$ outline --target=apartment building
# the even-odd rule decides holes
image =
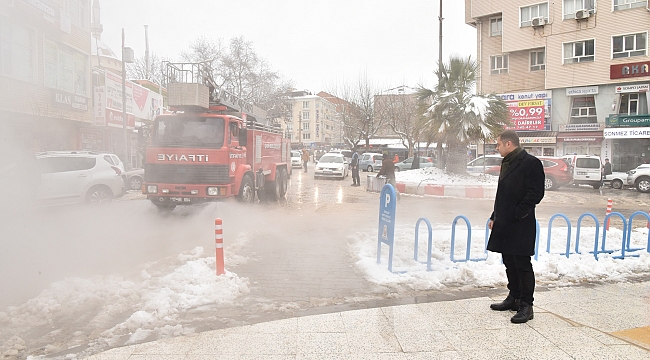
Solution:
[[[466,23],[477,29],[477,56],[481,69],[477,84],[478,92],[500,94],[508,104],[514,129],[519,133],[524,148],[536,155],[595,154],[612,159],[614,170],[625,171],[641,163],[650,162],[650,116],[648,110],[650,99],[650,55],[648,51],[648,33],[650,29],[650,11],[647,0],[569,0],[547,1],[525,0],[465,0]],[[488,144],[484,151],[491,151]]]
[[[341,134],[341,130],[337,120],[336,106],[331,102],[320,96],[312,94],[306,91],[293,92],[289,100],[291,104],[291,119],[289,119],[282,124],[283,129],[288,135],[294,148],[306,147],[311,148],[330,147],[340,142]]]
[[[90,0],[0,0],[0,131],[30,151],[73,149],[81,149],[84,140],[81,128],[92,126],[92,115],[90,57]]]

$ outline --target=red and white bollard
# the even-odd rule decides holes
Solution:
[[[611,214],[613,202],[611,198],[609,198],[608,201],[607,205],[606,214],[607,215]],[[609,217],[606,224],[606,230],[609,230],[611,217],[610,219]]]
[[[216,274],[217,276],[225,274],[224,267],[224,263],[223,240],[222,221],[219,217],[215,221],[215,238],[216,260]]]

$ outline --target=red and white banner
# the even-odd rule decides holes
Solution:
[[[544,100],[530,100],[526,101],[507,102],[511,122],[514,126],[506,128],[510,130],[544,130],[545,109]]]

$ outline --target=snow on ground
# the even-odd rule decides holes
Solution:
[[[393,274],[387,270],[389,246],[382,244],[381,264],[377,265],[377,231],[359,232],[350,237],[349,248],[357,268],[361,270],[368,281],[397,291],[404,290],[438,290],[449,286],[458,287],[485,287],[504,286],[507,282],[500,254],[488,253],[486,261],[476,261],[454,263],[450,259],[451,225],[438,225],[432,227],[432,271],[427,271],[426,262],[428,232],[423,223],[419,231],[418,262],[414,261],[414,249],[415,229],[414,224],[409,226],[396,224],[393,264]],[[620,254],[622,231],[612,228],[607,233],[606,250],[618,250],[611,255],[600,253],[598,262],[589,251],[593,251],[596,227],[581,227],[579,250],[581,254],[560,255],[566,249],[567,227],[552,227],[551,252],[546,254],[547,228],[541,227],[539,254],[539,261],[532,261],[538,285],[562,286],[587,281],[624,281],[643,274],[647,274],[650,264],[650,254],[644,250],[635,252],[639,257],[626,257],[623,261],[612,257]],[[472,227],[471,258],[485,258],[485,227]],[[456,229],[455,259],[464,259],[467,240],[467,227],[458,225]],[[648,228],[636,228],[632,233],[631,248],[646,248],[648,241]],[[572,232],[571,252],[575,247],[575,232]],[[602,242],[602,230],[598,236]]]
[[[420,183],[420,182],[437,184],[442,185],[491,185],[496,186],[498,183],[498,177],[493,175],[477,174],[464,175],[448,174],[445,170],[431,167],[426,168],[416,169],[411,170],[396,172],[396,181],[404,183]]]

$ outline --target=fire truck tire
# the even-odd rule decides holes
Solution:
[[[281,181],[280,196],[281,198],[285,198],[287,192],[288,184],[288,177],[286,169],[281,169]]]
[[[283,187],[283,177],[281,168],[276,170],[274,181],[272,182],[267,182],[264,188],[264,200],[277,201],[282,197]]]
[[[176,205],[165,205],[154,203],[158,212],[163,213],[170,213],[175,209]]]
[[[255,191],[252,179],[249,175],[245,175],[242,179],[241,185],[238,197],[237,196],[238,200],[244,203],[253,203],[255,199]]]

